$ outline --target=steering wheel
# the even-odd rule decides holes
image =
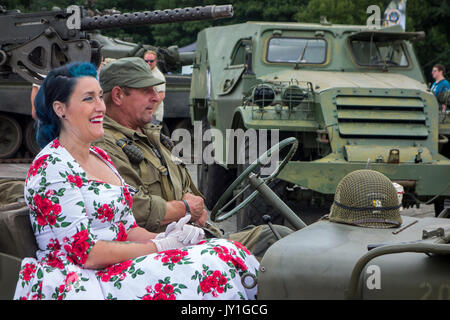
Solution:
[[[295,226],[299,229],[306,226],[297,215],[290,210],[286,205],[268,186],[278,175],[294,154],[298,146],[298,142],[296,138],[291,137],[282,141],[267,151],[252,163],[227,189],[217,202],[211,212],[211,219],[215,222],[221,222],[233,216],[252,201],[260,193],[277,209]],[[260,174],[255,174],[254,171],[267,163],[273,153],[278,152],[289,146],[289,151],[282,161],[278,165],[276,169],[267,177],[260,178]],[[252,185],[256,190],[242,202],[230,211],[226,212],[224,210],[248,189]],[[236,195],[229,201],[225,203],[232,195],[236,189],[237,191],[244,180],[247,180],[247,185]]]
[[[374,61],[375,64],[379,64],[379,65],[383,64],[383,66],[386,62],[386,65],[391,64],[393,66],[399,66],[399,63],[396,62],[392,60],[378,60],[378,59]]]

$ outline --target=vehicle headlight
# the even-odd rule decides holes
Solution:
[[[274,102],[275,98],[275,92],[273,88],[269,85],[265,84],[261,84],[257,86],[256,86],[253,91],[253,103],[259,106],[260,108],[265,107],[270,105]]]
[[[291,85],[285,89],[282,95],[282,103],[290,108],[292,108],[296,107],[301,104],[302,101],[307,97],[307,93],[302,89],[298,86],[294,85]]]

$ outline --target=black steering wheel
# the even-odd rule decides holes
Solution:
[[[261,193],[265,199],[271,203],[289,222],[299,229],[307,225],[290,209],[287,206],[268,186],[278,175],[292,157],[296,151],[298,146],[298,142],[296,138],[291,137],[282,141],[267,151],[252,163],[227,189],[217,202],[211,212],[211,217],[212,221],[219,222],[223,221],[233,216],[252,201],[257,195]],[[267,163],[271,156],[277,152],[289,146],[291,147],[282,161],[280,161],[275,170],[267,177],[261,178],[259,174],[255,174],[254,171]],[[231,210],[227,212],[223,211],[247,190],[252,185],[256,190],[242,202]],[[240,190],[231,200],[225,203],[232,195],[234,191]],[[241,189],[241,184],[244,180],[248,180],[246,186]]]

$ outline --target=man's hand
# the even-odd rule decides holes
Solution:
[[[208,219],[208,214],[206,210],[204,209],[203,208],[203,212],[201,216],[198,220],[194,221],[193,222],[202,227],[205,227],[206,223]]]
[[[188,193],[184,194],[184,195],[182,199],[187,201],[191,212],[192,220],[193,222],[199,220],[203,214],[204,208],[204,201],[202,197],[193,195],[193,194]]]

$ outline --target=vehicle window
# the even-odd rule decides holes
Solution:
[[[353,40],[351,43],[352,50],[357,63],[361,65],[378,66],[393,66],[406,67],[409,65],[408,60],[401,41],[379,42],[366,40],[368,41]]]
[[[241,41],[240,43],[235,50],[232,55],[231,65],[241,65],[246,63],[246,55],[245,46]]]
[[[296,62],[311,64],[323,64],[326,60],[327,48],[327,44],[325,40],[321,39],[295,38],[287,38],[278,37],[270,39],[268,44],[267,59],[268,62],[277,62],[298,63]]]

